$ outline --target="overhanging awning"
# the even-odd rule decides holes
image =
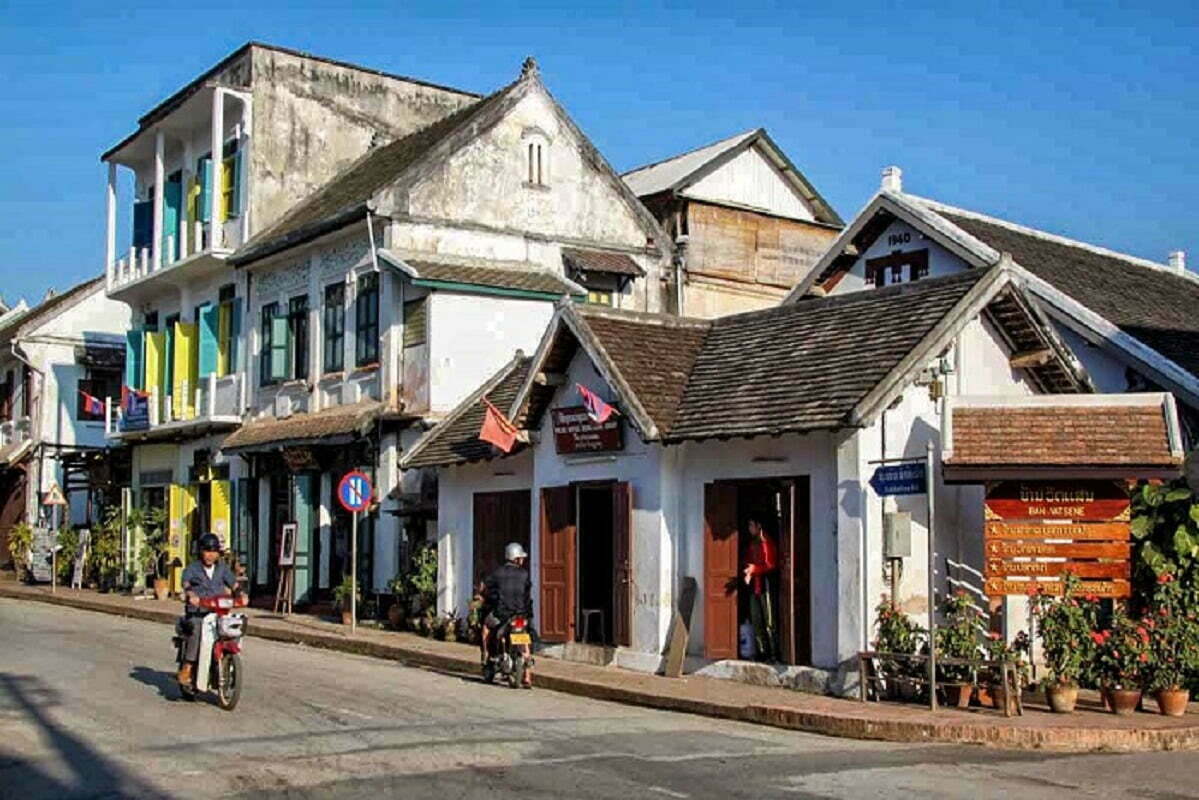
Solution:
[[[248,422],[226,439],[221,447],[222,452],[266,452],[297,445],[335,445],[344,444],[366,435],[385,410],[385,404],[377,401],[366,401],[357,403],[332,407],[318,412],[297,414],[281,419],[271,417]]]

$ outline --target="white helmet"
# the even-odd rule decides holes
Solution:
[[[505,549],[505,560],[512,563],[518,559],[529,558],[522,545],[517,542],[512,542],[507,545]]]

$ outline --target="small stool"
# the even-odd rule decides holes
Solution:
[[[599,620],[599,633],[602,641],[604,634],[604,611],[601,609],[580,609],[583,625],[583,630],[582,643],[590,643],[590,631],[591,621],[594,616],[598,616]]]

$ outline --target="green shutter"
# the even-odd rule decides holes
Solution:
[[[314,566],[312,562],[312,530],[315,516],[318,476],[313,473],[302,473],[295,476],[294,481],[295,490],[294,497],[295,519],[297,526],[295,550],[295,603],[304,604],[311,602],[312,573]]]
[[[208,222],[211,218],[210,179],[211,166],[212,160],[208,155],[198,160],[197,169],[199,180],[199,192],[198,199],[199,219],[204,222]]]
[[[291,376],[288,367],[288,358],[290,350],[289,331],[289,319],[285,316],[275,316],[271,321],[271,380],[286,380]]]
[[[125,385],[132,389],[142,389],[144,370],[144,329],[136,328],[127,332],[126,363]]]
[[[206,305],[200,310],[198,374],[202,378],[216,371],[218,358],[218,333],[219,307],[215,305]]]

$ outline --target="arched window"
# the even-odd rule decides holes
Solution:
[[[522,134],[522,142],[524,153],[525,170],[524,181],[525,185],[532,187],[544,187],[549,185],[549,139],[543,132],[535,128],[529,128]]]

